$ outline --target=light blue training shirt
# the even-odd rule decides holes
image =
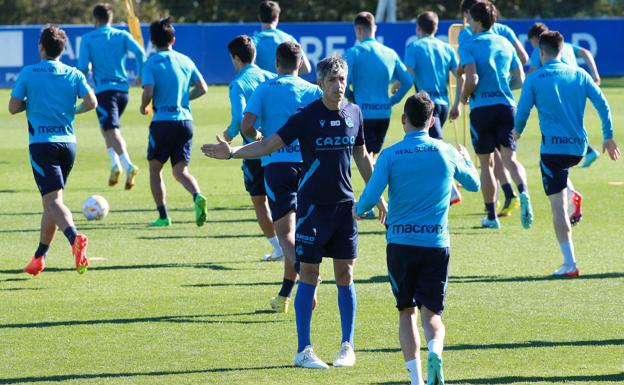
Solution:
[[[470,98],[470,108],[472,109],[480,107],[501,104],[514,107],[515,103],[512,91],[510,87],[511,71],[522,66],[513,46],[504,38],[489,30],[474,35],[472,39],[459,47],[460,62],[463,66],[475,63],[478,79],[478,83]]]
[[[153,53],[144,64],[142,86],[153,85],[154,89],[153,101],[154,111],[153,121],[171,121],[192,120],[190,105],[190,87],[203,78],[193,61],[185,55],[173,50],[164,50]]]
[[[503,37],[509,41],[512,45],[519,41],[515,33],[511,28],[506,25],[498,23],[494,23],[490,29],[493,33]],[[474,35],[471,30],[470,26],[466,26],[465,28],[461,30],[458,36],[458,45],[460,46],[464,43],[469,41]]]
[[[78,67],[85,75],[89,70],[89,64],[91,62],[96,93],[109,90],[128,91],[129,87],[126,66],[127,53],[132,52],[136,57],[137,74],[141,75],[145,56],[144,50],[133,38],[128,32],[108,26],[103,26],[84,35],[81,42],[78,61]]]
[[[406,50],[404,64],[413,70],[412,74],[415,87],[417,91],[426,91],[435,104],[444,105],[449,105],[448,88],[449,72],[457,69],[458,65],[457,57],[453,48],[448,44],[432,36],[425,36],[409,44]]]
[[[268,80],[258,86],[248,101],[244,112],[253,114],[259,122],[259,130],[266,139],[279,130],[296,111],[322,96],[322,92],[319,87],[297,76],[282,74],[273,79]],[[270,154],[262,157],[262,166],[272,163],[281,162],[302,162],[300,149],[298,140]]]
[[[523,133],[532,108],[536,105],[542,134],[541,153],[546,154],[560,154],[584,156],[587,148],[588,140],[584,124],[584,112],[588,97],[598,111],[602,124],[603,139],[613,139],[613,124],[609,105],[603,93],[586,71],[563,63],[555,58],[547,63],[539,69],[528,75],[524,83],[515,119],[515,129],[519,134]]]
[[[281,44],[288,41],[297,42],[294,37],[278,29],[267,29],[254,33],[252,39],[256,48],[256,58],[255,62],[257,66],[263,69],[274,73],[277,72],[276,65],[276,55],[277,47]]]
[[[361,215],[371,209],[378,201],[387,186],[389,186],[388,199],[387,233],[386,237],[388,243],[437,248],[449,247],[448,214],[450,204],[451,186],[455,178],[467,191],[478,191],[480,184],[479,173],[471,162],[465,160],[454,147],[440,140],[431,138],[425,130],[407,132],[403,140],[383,150],[378,158],[372,175],[356,205],[356,214]]]
[[[574,67],[578,67],[577,59],[576,58],[578,53],[582,49],[579,46],[568,43],[564,43],[562,51],[561,61],[565,64],[567,64]],[[538,68],[542,66],[540,59],[540,49],[538,45],[532,52],[530,56],[529,65],[531,67],[536,67]]]
[[[358,44],[350,48],[345,52],[344,57],[348,65],[348,84],[352,85],[353,91],[348,89],[347,94],[349,98],[353,97],[354,102],[361,108],[364,119],[388,119],[391,115],[392,106],[401,101],[412,86],[412,80],[411,76],[395,51],[387,47],[371,37],[363,40]],[[402,84],[395,95],[389,96],[389,84],[394,80],[398,80]]]
[[[76,143],[73,124],[75,113],[76,98],[83,98],[91,90],[87,83],[85,76],[76,68],[66,65],[57,60],[43,60],[37,64],[25,66],[20,73],[11,94],[15,98],[26,101],[26,112],[29,128],[29,143]]]

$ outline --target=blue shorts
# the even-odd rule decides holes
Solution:
[[[300,181],[303,176],[303,164],[296,162],[281,162],[277,163],[270,163],[264,167],[264,180],[266,193],[273,221],[279,220],[291,211],[297,211],[297,192]]]
[[[296,217],[295,249],[297,262],[316,264],[321,263],[323,256],[335,259],[355,259],[357,255],[358,226],[352,215],[353,201],[349,201],[333,205],[299,205]]]
[[[564,190],[567,186],[568,176],[570,168],[578,164],[582,160],[582,156],[559,154],[540,154],[540,169],[541,169],[543,185],[546,195],[554,195]]]
[[[128,103],[128,92],[112,90],[108,90],[96,94],[98,104],[96,111],[102,130],[106,131],[108,130],[120,128],[120,117],[123,113]]]
[[[472,143],[477,154],[489,154],[494,152],[496,148],[504,147],[516,150],[516,144],[513,138],[512,131],[514,128],[515,107],[500,104],[495,105],[473,108],[470,113],[471,133]]]
[[[364,119],[364,131],[365,143],[367,151],[371,152],[376,154],[380,152],[384,142],[388,129],[390,123],[390,119]]]
[[[243,172],[245,188],[250,196],[265,196],[266,192],[264,182],[264,170],[261,164],[261,159],[247,159],[243,160],[241,168]]]
[[[389,278],[396,301],[396,307],[400,310],[415,307],[419,308],[423,305],[434,313],[441,314],[444,308],[446,290],[448,279],[448,272],[450,252],[449,248],[434,248],[388,243],[387,248],[387,266]]]
[[[54,191],[64,189],[75,160],[76,152],[76,143],[34,143],[29,145],[30,159],[35,181],[42,196]]]
[[[192,121],[188,120],[183,121],[154,121],[150,124],[149,131],[149,140],[147,154],[147,160],[157,160],[162,163],[166,163],[170,158],[172,166],[182,161],[187,165],[190,163],[193,132]]]
[[[429,128],[429,136],[436,139],[443,139],[442,129],[446,121],[448,114],[449,109],[448,105],[436,104],[434,106],[433,116],[435,117],[435,122],[433,126]]]

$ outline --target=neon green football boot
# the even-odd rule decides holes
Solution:
[[[199,193],[198,193],[194,201],[196,224],[199,227],[203,226],[207,219],[207,201],[206,197]]]
[[[170,218],[164,218],[166,219],[159,218],[152,222],[151,222],[149,226],[152,227],[168,227],[172,225],[172,222]]]

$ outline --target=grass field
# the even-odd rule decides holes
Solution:
[[[359,257],[355,272],[358,301],[355,341],[358,362],[354,368],[319,371],[296,369],[291,366],[296,347],[294,312],[279,316],[268,311],[268,299],[278,291],[282,264],[258,261],[270,249],[260,233],[243,184],[239,161],[216,161],[203,158],[198,148],[223,130],[230,119],[226,87],[211,87],[207,96],[193,103],[195,138],[191,169],[209,200],[209,222],[202,228],[195,227],[191,198],[173,179],[167,169],[168,203],[175,226],[164,229],[147,229],[147,223],[157,217],[149,190],[145,156],[148,120],[138,114],[138,90],[132,90],[130,105],[122,120],[131,155],[142,170],[134,191],[106,187],[109,163],[93,112],[77,118],[78,156],[64,199],[74,212],[78,228],[90,236],[91,269],[82,277],[73,270],[70,249],[61,233],[48,254],[46,271],[34,279],[20,271],[37,246],[41,207],[28,159],[25,115],[11,116],[4,110],[10,92],[1,90],[0,193],[0,384],[385,384],[404,384],[407,378],[398,344],[398,316],[386,278],[384,228],[375,220],[360,223]],[[616,384],[624,381],[624,162],[613,163],[604,155],[589,169],[574,169],[570,175],[585,198],[584,221],[573,230],[582,278],[574,280],[553,279],[548,275],[559,266],[561,257],[553,234],[549,206],[542,190],[538,164],[539,133],[534,113],[519,149],[519,157],[527,168],[536,218],[532,230],[522,230],[518,215],[502,219],[503,228],[498,231],[477,229],[483,208],[481,194],[464,193],[464,203],[451,209],[452,262],[445,321],[447,328],[445,371],[448,384]],[[339,348],[340,328],[331,261],[321,266],[320,303],[313,317],[312,340],[319,357],[332,361]],[[617,137],[622,145],[624,121],[624,80],[607,80],[603,86],[613,109]],[[87,222],[80,213],[81,203],[90,194],[102,194],[109,200],[112,210],[103,222]],[[595,112],[589,105],[586,121],[594,146],[601,145],[600,125]],[[394,143],[402,137],[396,110],[387,143]],[[358,173],[353,171],[357,195],[364,187]],[[446,125],[445,136],[453,142],[452,125]]]

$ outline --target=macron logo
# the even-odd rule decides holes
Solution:
[[[319,122],[321,127],[323,128],[325,123],[325,120],[320,120]]]

